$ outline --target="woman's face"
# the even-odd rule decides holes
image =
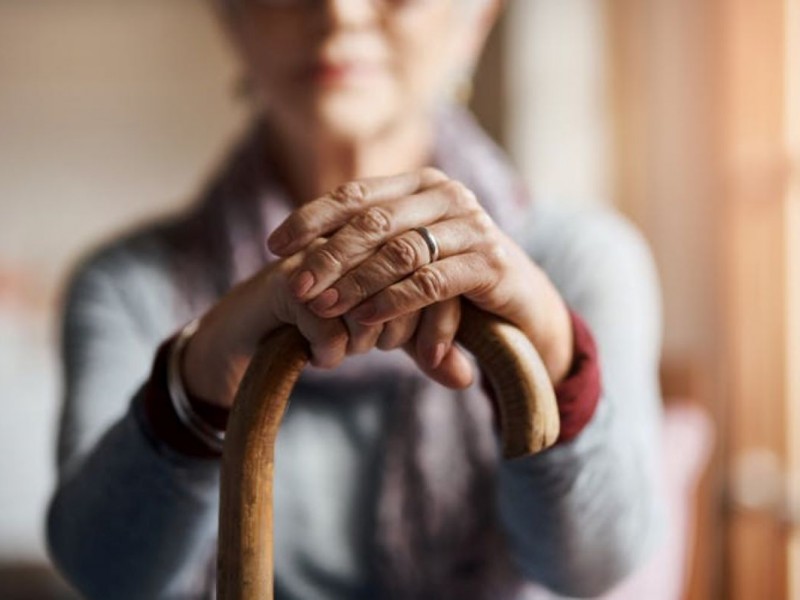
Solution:
[[[236,46],[244,61],[257,94],[272,117],[280,120],[296,132],[345,140],[369,137],[430,107],[473,62],[489,27],[491,9],[497,0],[224,0],[235,5],[227,13],[226,20]]]

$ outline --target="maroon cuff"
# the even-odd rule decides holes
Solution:
[[[599,402],[601,391],[601,380],[597,348],[591,332],[586,324],[578,314],[569,310],[573,333],[573,362],[568,374],[555,388],[560,420],[560,433],[556,444],[573,440],[591,420]]]
[[[560,420],[560,433],[556,445],[573,440],[591,420],[598,404],[601,391],[601,381],[597,350],[591,331],[579,315],[570,309],[569,313],[573,332],[573,359],[571,367],[564,379],[555,388]],[[490,399],[495,417],[495,423],[499,425],[497,400],[486,376],[482,373],[481,381],[484,391]]]
[[[162,343],[156,354],[149,380],[145,384],[143,401],[145,418],[154,438],[172,450],[187,456],[201,458],[217,458],[222,455],[209,447],[192,433],[181,421],[176,413],[168,391],[167,378],[167,367],[170,353],[175,336]],[[189,400],[195,412],[217,428],[224,429],[227,422],[228,413],[226,409],[208,403],[191,396]]]

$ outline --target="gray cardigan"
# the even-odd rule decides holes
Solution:
[[[146,378],[157,346],[181,324],[170,309],[175,291],[155,243],[139,236],[109,247],[92,257],[77,271],[69,290],[64,320],[65,397],[59,452],[59,482],[48,515],[48,537],[53,558],[64,573],[88,598],[187,598],[207,568],[216,529],[219,472],[217,462],[189,459],[156,448],[146,437],[131,399]],[[575,215],[540,207],[532,217],[530,255],[546,270],[569,304],[586,319],[599,345],[604,391],[596,416],[576,440],[535,457],[499,463],[499,513],[518,566],[525,575],[565,595],[593,595],[607,589],[644,557],[656,538],[661,512],[656,488],[659,399],[657,372],[660,321],[656,281],[648,250],[640,237],[622,219],[602,211]],[[392,384],[347,403],[293,402],[278,443],[276,474],[276,573],[286,599],[353,598],[351,585],[359,585],[361,552],[358,514],[352,507],[374,504],[369,487],[371,460],[381,435],[381,404]]]
[[[170,451],[151,437],[142,414],[141,394],[157,347],[191,316],[178,308],[180,292],[169,265],[170,251],[161,227],[147,227],[97,251],[80,265],[68,286],[63,323],[64,401],[58,449],[59,478],[46,521],[51,557],[68,579],[90,599],[207,598],[216,537],[219,473],[219,461],[189,458]],[[604,389],[595,416],[577,438],[536,456],[492,463],[497,523],[507,552],[522,583],[506,598],[520,600],[551,593],[590,597],[606,591],[642,561],[657,542],[665,518],[657,479],[660,426],[660,398],[657,380],[661,321],[656,275],[647,246],[638,233],[620,217],[604,209],[576,212],[541,204],[518,217],[518,239],[592,330],[598,347]],[[390,410],[427,386],[440,396],[457,394],[430,383],[408,365],[400,376],[337,378],[337,374],[309,371],[302,376],[279,435],[275,479],[275,543],[277,599],[285,600],[374,598],[368,568],[382,463],[382,451],[392,417]],[[463,508],[450,426],[449,403],[430,402],[425,417],[435,433],[420,440],[430,472],[428,493],[443,507]],[[348,359],[350,373],[380,373],[384,352]],[[490,414],[479,390],[474,390],[479,421]]]

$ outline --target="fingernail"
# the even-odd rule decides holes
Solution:
[[[299,298],[305,295],[313,286],[315,282],[315,278],[312,272],[306,270],[296,274],[292,278],[290,282],[290,289],[298,299]]]
[[[284,249],[290,243],[290,237],[287,231],[281,229],[277,229],[269,236],[267,243],[269,249],[277,253]]]
[[[310,308],[316,312],[321,313],[333,307],[339,301],[339,293],[337,289],[333,288],[329,288],[323,292],[309,304]]]
[[[373,302],[368,302],[363,304],[359,307],[353,312],[353,317],[362,324],[366,324],[365,321],[368,321],[374,317],[377,312],[377,308]]]
[[[442,361],[445,355],[446,351],[446,343],[439,343],[434,346],[433,352],[431,354],[430,366],[434,369],[438,368]]]

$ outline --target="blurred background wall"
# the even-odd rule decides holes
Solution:
[[[476,79],[473,107],[490,132],[508,149],[538,200],[584,207],[615,206],[633,220],[651,241],[664,287],[665,333],[663,378],[666,396],[701,407],[715,422],[718,450],[698,492],[688,498],[697,545],[687,542],[687,597],[781,598],[800,593],[791,493],[800,458],[793,422],[797,422],[800,360],[792,339],[800,339],[798,253],[790,224],[797,224],[799,57],[798,0],[509,0],[505,17],[495,31]],[[67,272],[82,252],[134,222],[185,205],[246,119],[247,109],[234,95],[237,69],[203,0],[0,0],[0,408],[0,597],[9,597],[46,564],[41,519],[52,484],[59,387],[56,340],[59,294]],[[772,491],[753,498],[753,487]]]
[[[56,352],[58,303],[62,285],[72,264],[91,246],[140,219],[185,205],[242,120],[243,109],[233,98],[235,70],[204,1],[110,0],[1,0],[0,7],[0,404],[3,412],[0,427],[0,563],[37,564],[45,560],[42,516],[54,476],[54,437],[59,399],[59,376]]]

